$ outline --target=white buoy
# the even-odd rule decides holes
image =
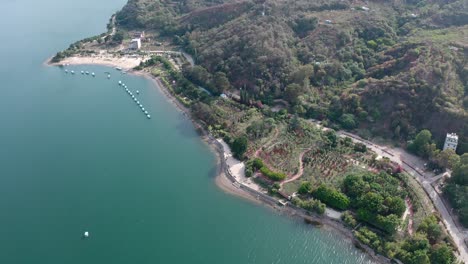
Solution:
[[[137,104],[140,104],[139,100],[138,102],[137,100]]]
[[[151,115],[147,114],[147,118],[150,119],[151,117]]]
[[[139,104],[140,108],[143,108],[143,105],[141,104]]]
[[[68,70],[66,68],[65,73],[68,73]]]
[[[108,75],[107,78],[110,79],[110,77],[112,76]]]
[[[134,95],[131,95],[132,98],[135,98]]]
[[[86,239],[87,238],[89,237],[89,232],[87,231],[85,231],[83,235]]]
[[[136,93],[139,94],[139,90],[136,90]]]
[[[81,74],[84,74],[84,71],[81,71]]]
[[[144,111],[144,113],[148,115],[148,111]]]
[[[95,75],[94,71],[92,74],[93,78]]]
[[[137,100],[135,97],[134,99],[135,103]]]
[[[89,75],[89,72],[88,71],[84,72],[88,75]]]
[[[76,73],[72,70],[71,73],[72,74]]]
[[[123,83],[119,80],[118,83],[120,85]]]

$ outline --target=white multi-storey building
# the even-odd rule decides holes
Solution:
[[[450,149],[456,151],[457,146],[458,142],[458,137],[456,133],[448,133],[446,137],[444,145],[443,150]]]

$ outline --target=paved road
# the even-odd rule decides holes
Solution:
[[[466,263],[468,263],[468,250],[464,241],[467,237],[466,231],[458,228],[440,196],[431,184],[438,179],[442,177],[442,175],[435,176],[432,172],[428,172],[424,171],[424,160],[421,159],[407,152],[400,148],[391,148],[379,145],[363,139],[356,135],[346,132],[340,131],[336,133],[342,137],[349,137],[355,142],[360,142],[364,144],[379,155],[388,158],[392,161],[401,165],[404,170],[418,181],[432,200],[435,207],[439,212],[447,229],[457,246],[460,254],[460,258]]]

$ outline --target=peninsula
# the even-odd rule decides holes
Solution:
[[[181,1],[162,1],[130,0],[124,8],[110,19],[107,32],[72,44],[68,49],[57,53],[49,62],[54,65],[83,64],[102,64],[149,77],[192,119],[202,135],[219,154],[221,172],[216,182],[225,190],[304,218],[308,222],[321,223],[340,231],[380,262],[425,263],[443,263],[468,262],[465,228],[468,224],[468,209],[466,189],[468,185],[468,112],[468,64],[468,11],[464,1],[313,1]],[[443,147],[446,134],[457,132],[457,146],[450,148]]]

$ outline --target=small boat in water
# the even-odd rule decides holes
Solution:
[[[123,69],[119,67],[114,68],[119,71],[121,71]]]

